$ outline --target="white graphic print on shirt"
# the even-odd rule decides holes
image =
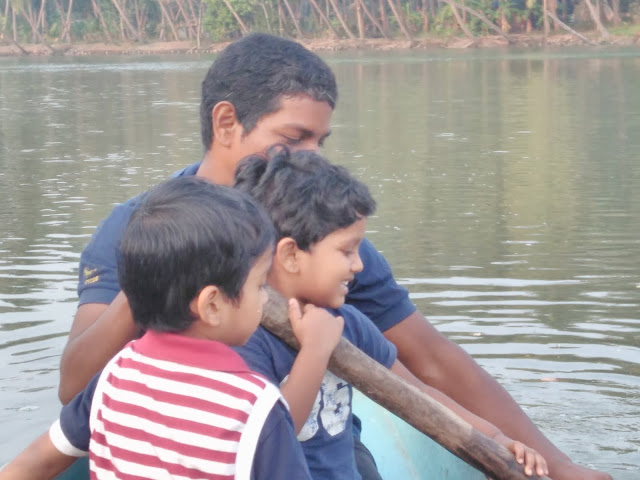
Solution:
[[[322,426],[329,435],[334,436],[344,431],[351,410],[350,403],[350,392],[348,383],[327,370],[324,376],[323,381],[309,416],[298,436],[298,440],[302,442],[308,440],[314,436]],[[287,375],[280,384],[281,387],[287,380]]]

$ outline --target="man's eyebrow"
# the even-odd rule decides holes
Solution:
[[[289,123],[284,125],[284,127],[294,129],[298,131],[302,136],[306,138],[314,136],[314,132],[299,124],[295,123]],[[332,131],[329,130],[324,134],[319,138],[324,139],[331,135]]]

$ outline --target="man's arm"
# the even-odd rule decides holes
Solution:
[[[480,417],[495,425],[509,437],[516,439],[537,450],[547,460],[549,468],[549,476],[555,480],[611,480],[611,476],[576,465],[544,436],[517,404],[504,388],[475,362],[462,348],[450,341],[433,327],[417,310],[399,323],[385,331],[384,335],[398,348],[398,359],[417,377],[426,384],[442,392],[459,404]]]
[[[80,257],[78,287],[79,304],[61,360],[60,374],[59,397],[63,404],[67,403],[80,391],[85,387],[94,374],[103,368],[106,364],[136,333],[129,306],[124,295],[120,291],[117,273],[117,260],[120,242],[127,224],[141,197],[137,197],[125,203],[116,206],[106,219],[100,223]]]
[[[76,312],[67,343],[63,352],[61,360],[60,373],[59,397],[62,403],[67,404],[79,392],[84,388],[92,377],[105,366],[108,361],[131,340],[135,337],[138,331],[134,323],[128,303],[124,294],[120,292],[110,305],[95,303],[89,303],[81,305]]]
[[[538,476],[548,475],[546,460],[535,450],[516,440],[510,438],[493,424],[474,414],[438,390],[422,382],[416,377],[400,362],[396,361],[391,367],[391,371],[416,387],[450,410],[477,430],[511,451],[522,466],[526,475],[531,477],[534,473]]]
[[[51,440],[48,432],[45,432],[31,444],[11,462],[0,470],[0,480],[45,480],[52,479],[71,465],[78,458],[63,454],[55,447]]]
[[[39,437],[8,465],[0,471],[0,480],[43,480],[52,479],[71,465],[77,458],[88,454],[91,433],[90,428],[90,420],[91,406],[100,375],[96,374],[91,380],[86,387],[68,404],[61,409],[60,416],[47,432]]]

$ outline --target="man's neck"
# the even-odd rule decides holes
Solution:
[[[223,185],[233,185],[233,172],[228,172],[221,155],[216,155],[213,148],[206,152],[201,164],[195,175],[216,184]]]

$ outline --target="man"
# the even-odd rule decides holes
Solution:
[[[254,34],[230,44],[215,61],[202,83],[201,134],[206,153],[201,163],[186,168],[176,175],[196,175],[218,184],[231,184],[236,166],[243,157],[263,150],[275,143],[284,143],[292,149],[318,150],[330,133],[330,122],[337,97],[335,79],[329,67],[318,57],[295,42],[267,35]],[[510,437],[519,439],[537,450],[548,460],[551,479],[607,480],[609,475],[575,465],[540,432],[504,389],[472,360],[468,354],[437,331],[411,303],[405,290],[396,284],[386,261],[366,240],[359,249],[365,267],[350,285],[347,301],[368,316],[398,349],[398,359],[425,383],[441,391],[469,410],[497,426]],[[79,305],[61,362],[60,398],[66,404],[113,355],[138,333],[133,323],[129,307],[116,281],[116,252],[123,230],[136,204],[135,199],[117,207],[98,229],[82,255],[80,266]],[[365,479],[379,479],[373,461],[363,445],[356,441],[355,451],[359,470]]]

